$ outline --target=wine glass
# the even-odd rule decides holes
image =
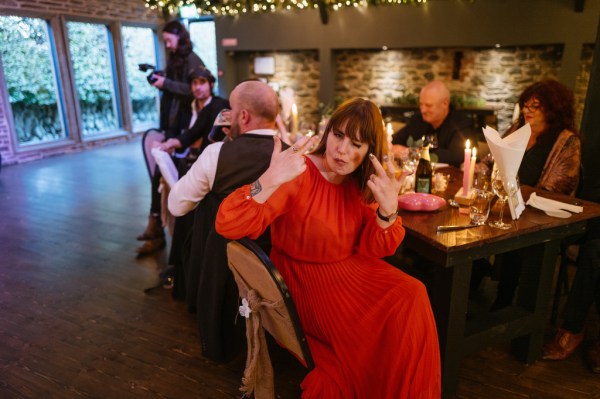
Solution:
[[[493,192],[497,195],[500,202],[500,211],[498,220],[492,221],[489,222],[489,226],[496,228],[503,229],[511,229],[511,224],[503,223],[503,211],[505,203],[507,200],[509,195],[509,191],[503,181],[503,177],[501,172],[497,169],[493,171],[491,179],[491,184]],[[514,190],[510,190],[511,192]]]

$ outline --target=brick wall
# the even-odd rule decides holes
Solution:
[[[145,0],[2,0],[2,9],[4,13],[10,13],[10,10],[15,10],[15,15],[21,10],[40,12],[51,14],[76,15],[134,22],[151,22],[162,23],[162,16],[159,11],[151,10],[145,6]]]

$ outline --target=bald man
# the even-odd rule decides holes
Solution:
[[[184,267],[185,297],[189,310],[197,312],[203,355],[213,361],[226,362],[233,358],[244,346],[244,322],[234,322],[238,309],[238,292],[233,276],[227,267],[226,240],[214,231],[214,222],[219,205],[226,196],[239,187],[257,180],[268,167],[273,153],[278,103],[277,95],[267,84],[257,81],[246,81],[235,87],[229,98],[231,109],[231,127],[228,134],[232,141],[214,143],[206,147],[187,174],[176,183],[169,195],[168,208],[173,215],[180,216],[195,209],[189,261]],[[268,232],[260,241],[263,247],[270,244]]]
[[[437,156],[437,162],[448,163],[458,167],[464,159],[464,152],[465,142],[468,137],[473,137],[472,123],[464,115],[458,114],[450,107],[450,92],[444,83],[440,81],[432,81],[421,89],[419,100],[420,112],[413,116],[407,125],[393,135],[393,152],[397,157],[404,158],[408,156],[407,140],[411,136],[414,142],[425,136],[431,141],[430,152],[433,161]]]

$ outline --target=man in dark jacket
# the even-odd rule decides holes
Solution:
[[[414,142],[426,136],[430,144],[430,153],[434,161],[451,164],[458,167],[464,159],[464,151],[466,139],[472,136],[472,122],[463,115],[457,113],[450,106],[450,92],[442,81],[432,81],[421,90],[419,100],[420,112],[413,116],[407,125],[393,135],[392,143],[394,155],[399,158],[406,159],[408,155],[407,141],[410,136]]]
[[[278,111],[278,99],[276,94],[267,84],[256,81],[248,81],[240,84],[233,90],[230,97],[231,108],[231,128],[228,134],[232,140],[209,145],[202,153],[186,175],[177,182],[169,196],[169,209],[173,215],[182,215],[195,209],[190,258],[186,268],[186,300],[191,310],[197,310],[203,355],[215,361],[228,361],[242,349],[244,344],[244,321],[235,322],[238,309],[238,291],[232,274],[227,267],[226,240],[215,231],[214,222],[219,205],[224,198],[237,188],[255,181],[269,166],[274,145],[273,137],[276,133],[275,121]]]

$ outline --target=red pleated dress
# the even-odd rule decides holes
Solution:
[[[399,217],[391,227],[383,229],[377,225],[374,207],[365,204],[355,183],[350,179],[341,184],[332,184],[324,178],[308,157],[307,170],[291,182],[284,184],[262,205],[250,198],[249,186],[242,187],[231,194],[221,205],[216,222],[217,232],[228,238],[257,237],[271,224],[272,248],[271,259],[287,284],[297,308],[316,366],[301,383],[303,399],[351,399],[439,398],[441,394],[440,354],[435,322],[426,291],[422,283],[380,259],[394,253],[405,234]]]

